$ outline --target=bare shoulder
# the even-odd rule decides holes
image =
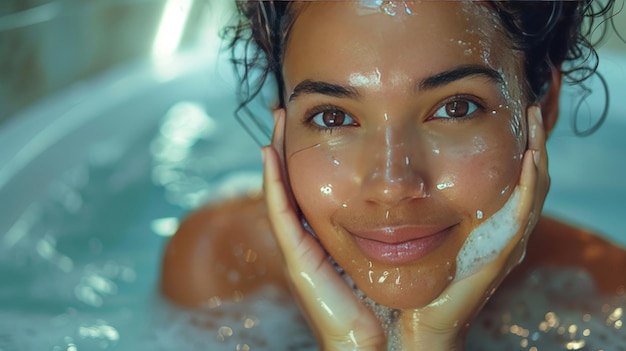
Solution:
[[[279,251],[271,234],[265,204],[261,195],[255,195],[209,205],[194,212],[184,219],[176,233],[167,244],[163,257],[161,275],[161,291],[170,300],[178,304],[189,306],[199,306],[210,302],[216,298],[223,300],[235,299],[239,296],[248,294],[265,285],[272,284],[287,289],[282,270]]]
[[[603,238],[597,234],[562,222],[548,217],[542,217],[536,227],[529,240],[525,259],[512,273],[508,280],[515,280],[530,272],[535,268],[549,266],[579,268],[586,270],[595,281],[598,288],[604,293],[614,294],[618,288],[626,286],[626,249]]]

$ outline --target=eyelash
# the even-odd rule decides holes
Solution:
[[[441,120],[445,123],[453,123],[464,122],[474,118],[478,115],[478,112],[484,112],[486,109],[484,104],[482,100],[474,96],[468,95],[455,95],[445,100],[437,106],[427,119],[430,120]],[[463,117],[439,117],[435,116],[435,113],[443,108],[448,104],[452,103],[455,102],[466,102],[475,105],[475,109]]]
[[[345,127],[358,126],[358,124],[355,119],[352,115],[341,108],[331,104],[327,104],[314,107],[305,113],[305,117],[303,120],[303,122],[306,126],[315,130],[325,132],[330,134],[336,129]],[[315,117],[322,113],[326,113],[327,112],[341,112],[353,120],[353,124],[349,125],[333,126],[321,126],[317,124],[313,121]]]
[[[478,112],[484,112],[486,109],[482,100],[474,96],[462,95],[456,95],[446,99],[437,106],[427,119],[428,120],[441,120],[445,123],[457,123],[467,121],[477,116]],[[317,106],[307,111],[303,120],[303,122],[306,126],[315,130],[330,133],[339,128],[345,127],[358,126],[358,124],[353,116],[341,108],[331,104],[326,104],[324,105]],[[454,102],[466,102],[475,105],[475,110],[471,112],[465,117],[437,117],[433,115],[448,104]],[[353,124],[349,125],[333,126],[321,126],[313,122],[314,118],[318,116],[321,113],[325,113],[327,112],[342,112],[353,120]]]

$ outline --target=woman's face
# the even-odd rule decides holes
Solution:
[[[394,308],[422,307],[436,298],[455,277],[457,255],[470,232],[504,205],[518,181],[525,142],[525,114],[519,77],[524,77],[522,58],[510,48],[497,19],[484,5],[467,2],[427,2],[419,3],[391,2],[385,7],[368,6],[366,2],[318,2],[294,5],[297,16],[286,44],[283,69],[286,97],[285,161],[293,194],[304,216],[328,252],[366,294],[376,302]]]

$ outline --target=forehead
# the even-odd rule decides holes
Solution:
[[[510,50],[503,50],[511,46],[500,26],[497,15],[486,5],[468,1],[397,2],[395,15],[390,15],[381,8],[372,7],[361,1],[299,2],[293,8],[296,18],[285,46],[284,73],[287,81],[299,72],[306,71],[310,74],[335,75],[343,71],[362,71],[380,69],[402,68],[407,75],[406,68],[415,68],[425,74],[437,72],[462,64],[481,64],[506,71],[503,66],[516,62]],[[403,10],[405,5],[409,11]]]

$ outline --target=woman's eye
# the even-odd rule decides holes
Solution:
[[[477,104],[466,100],[454,100],[446,103],[434,113],[433,117],[438,118],[462,118],[466,117],[470,115],[478,109]]]
[[[354,120],[348,115],[344,112],[337,110],[330,110],[328,111],[324,111],[317,114],[312,118],[313,123],[321,127],[331,128],[349,125],[354,125]]]

